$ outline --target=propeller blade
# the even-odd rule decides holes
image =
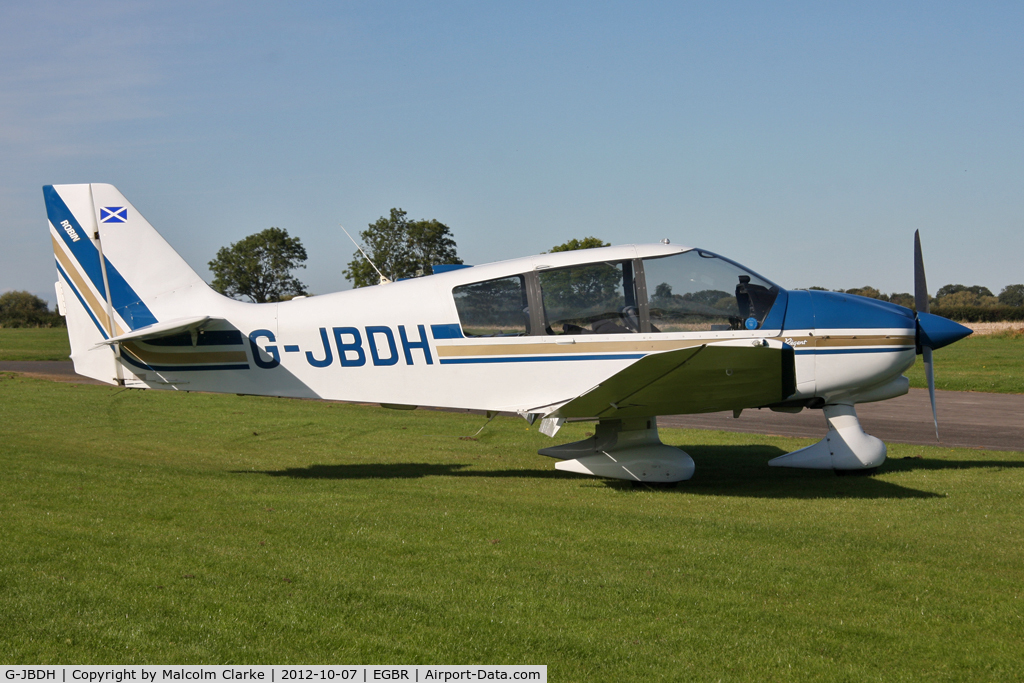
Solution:
[[[969,329],[940,317],[929,315],[929,298],[926,281],[919,231],[915,231],[914,248],[914,292],[917,323],[916,327],[917,345],[922,355],[930,399],[937,442],[940,438],[938,429],[933,358],[933,349],[944,346],[971,333]]]
[[[922,354],[930,398],[937,442],[939,440],[939,436],[937,420],[937,415],[935,395],[935,389],[934,368],[932,360],[932,348],[924,346],[922,350]]]
[[[919,231],[915,231],[914,246],[914,281],[915,285],[914,294],[916,312],[929,313],[929,298],[926,281]]]

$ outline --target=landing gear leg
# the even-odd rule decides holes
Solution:
[[[887,449],[882,441],[863,432],[853,405],[838,404],[824,406],[823,411],[828,422],[829,429],[824,439],[814,445],[780,456],[769,461],[770,466],[816,469],[832,469],[838,471],[872,470],[878,467],[885,461]]]

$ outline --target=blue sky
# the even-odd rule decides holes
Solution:
[[[596,236],[613,243],[671,241],[721,252],[787,287],[847,288],[869,284],[888,292],[912,290],[912,231],[921,229],[931,291],[951,282],[1001,288],[1024,278],[1024,3],[632,3],[331,2],[327,3],[49,2],[9,0],[0,6],[0,260],[0,290],[26,289],[53,301],[54,272],[40,187],[52,183],[108,182],[116,185],[198,272],[208,277],[206,266],[219,247],[273,225],[301,238],[311,256],[300,278],[317,294],[349,287],[341,273],[354,251],[337,224],[356,232],[397,205],[414,218],[437,218],[451,227],[466,263],[480,263],[541,252],[572,237]]]

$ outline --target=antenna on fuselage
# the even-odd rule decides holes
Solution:
[[[380,278],[379,284],[385,284],[393,282],[385,277],[378,267],[373,262],[358,243],[354,239],[340,223],[339,226],[349,238],[368,262],[378,274]]]

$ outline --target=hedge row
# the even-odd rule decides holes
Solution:
[[[66,320],[58,315],[54,314],[44,319],[5,318],[0,321],[0,329],[23,328],[62,328],[66,327]]]
[[[1014,322],[1019,321],[1024,322],[1024,306],[999,306],[991,307],[969,306],[935,306],[929,311],[933,314],[957,321],[964,322]]]

